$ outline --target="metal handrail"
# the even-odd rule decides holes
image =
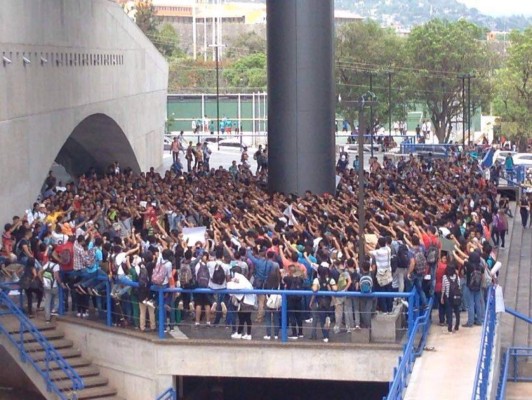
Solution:
[[[495,330],[497,322],[497,317],[495,305],[495,286],[488,287],[488,300],[487,300],[484,320],[481,338],[480,352],[476,369],[472,396],[472,400],[484,399],[488,398],[489,375],[491,370],[492,358],[494,350]]]
[[[411,292],[374,292],[366,294],[360,292],[338,291],[322,291],[314,292],[310,290],[280,290],[252,289],[248,290],[238,289],[220,289],[198,288],[194,289],[172,288],[162,286],[152,285],[149,290],[157,293],[158,311],[158,315],[159,321],[165,321],[164,294],[169,293],[214,294],[242,294],[269,295],[276,294],[281,296],[282,301],[280,310],[281,312],[281,342],[288,342],[288,296],[321,296],[344,297],[377,298],[400,298],[407,299],[409,304],[408,311],[408,334],[410,335],[416,317],[415,306],[416,293],[414,288]],[[100,278],[100,280],[106,282],[106,295],[107,306],[106,325],[112,326],[110,286],[108,278]],[[116,281],[117,284],[138,288],[139,284],[128,279],[118,278]],[[59,314],[63,315],[62,303],[63,295],[63,288],[59,286]],[[164,324],[159,324],[158,329],[158,336],[163,340],[166,336],[164,330]]]
[[[431,314],[434,298],[432,297],[429,302],[427,307],[422,315],[417,318],[413,327],[409,335],[407,343],[403,346],[403,353],[398,360],[398,367],[394,368],[394,376],[393,380],[390,384],[388,395],[383,398],[385,400],[399,400],[403,399],[403,393],[408,384],[408,378],[412,372],[415,359],[421,355],[424,349],[431,323]],[[421,338],[416,346],[415,342],[421,329]]]
[[[177,400],[177,393],[175,389],[171,387],[164,392],[155,399],[158,400]]]
[[[528,323],[528,324],[532,324],[532,318],[515,310],[509,307],[505,306],[505,311],[511,315]]]
[[[19,342],[0,322],[0,330],[19,351],[23,362],[29,361],[36,371],[42,376],[46,383],[48,391],[55,393],[61,399],[68,400],[64,392],[61,391],[56,384],[50,377],[50,363],[55,362],[68,379],[72,382],[73,391],[83,390],[84,386],[83,380],[78,374],[62,356],[58,352],[54,347],[42,334],[13,301],[9,298],[8,294],[11,287],[4,285],[0,285],[0,303],[9,310],[3,314],[15,316],[20,323],[20,328],[19,330],[20,338]],[[25,332],[30,333],[46,354],[45,360],[46,369],[41,368],[37,362],[33,360],[24,347],[24,340],[23,336]]]

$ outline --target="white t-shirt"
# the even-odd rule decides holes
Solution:
[[[370,254],[375,258],[375,262],[377,266],[377,270],[383,270],[390,269],[391,267],[390,263],[391,259],[391,251],[389,247],[386,246],[370,252]]]

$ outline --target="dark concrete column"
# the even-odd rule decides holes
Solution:
[[[307,190],[319,194],[335,192],[335,175],[334,122],[335,108],[333,54],[334,0],[267,0],[268,83],[268,136],[269,158],[269,191],[303,194]]]

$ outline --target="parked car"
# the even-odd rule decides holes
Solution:
[[[517,154],[516,152],[507,150],[496,150],[494,156],[494,162],[497,161],[499,161],[503,165],[508,154],[512,155],[513,156]]]
[[[514,163],[514,165],[517,166],[521,165],[527,167],[525,168],[529,168],[532,167],[532,153],[517,153],[513,155],[512,156]]]
[[[257,151],[257,148],[249,146],[241,142],[239,138],[229,138],[227,139],[223,139],[218,142],[208,142],[209,149],[214,152],[216,151],[234,153],[238,153],[242,152],[243,148],[247,147],[248,153],[251,158],[253,153]]]

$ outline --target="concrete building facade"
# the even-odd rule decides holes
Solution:
[[[103,168],[115,160],[138,171],[159,166],[162,161],[162,144],[166,114],[167,63],[141,31],[113,0],[7,0],[2,2],[0,18],[0,177],[4,190],[0,196],[0,220],[7,221],[34,201],[54,160],[62,161],[68,172],[79,174],[91,165]]]

